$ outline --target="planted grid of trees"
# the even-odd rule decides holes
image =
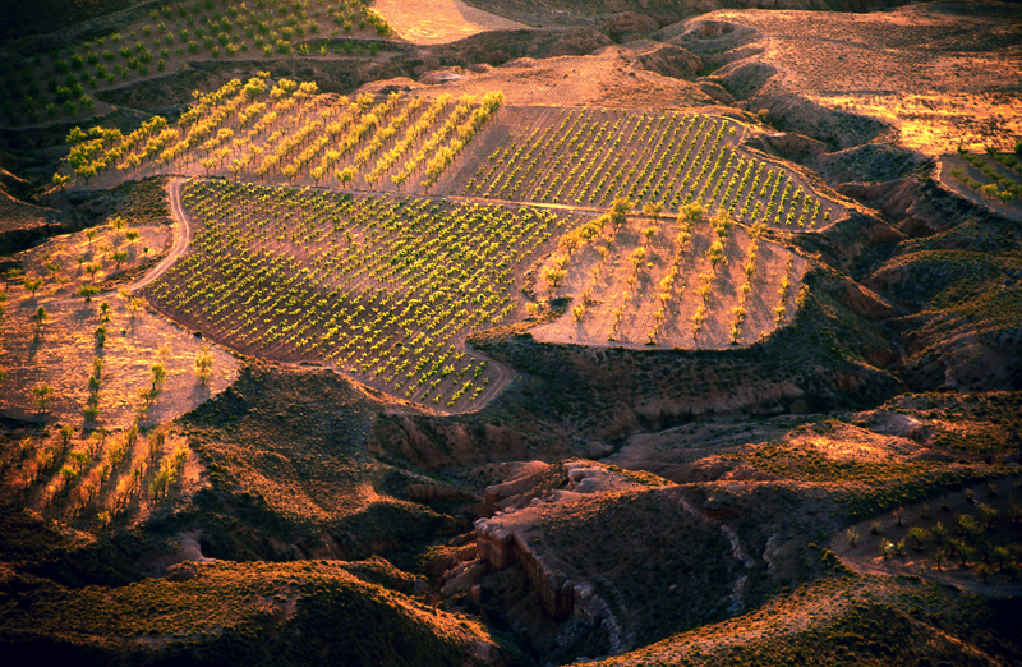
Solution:
[[[183,187],[183,203],[196,228],[189,254],[147,289],[146,295],[160,311],[240,350],[274,359],[328,361],[363,381],[409,399],[454,410],[469,409],[495,376],[485,360],[464,349],[466,334],[505,322],[516,314],[523,273],[564,221],[547,211],[445,203],[423,198],[363,197],[290,188],[193,179]]]
[[[323,43],[310,45],[308,39],[386,37],[392,33],[388,24],[361,0],[258,0],[242,3],[226,0],[197,0],[168,4],[148,11],[147,15],[121,32],[111,32],[62,50],[2,63],[0,81],[0,116],[13,124],[79,116],[93,112],[95,104],[88,93],[169,71],[184,61],[241,57],[273,58],[341,53],[351,54],[356,49],[376,55],[380,42],[365,43],[365,48],[356,40],[340,42],[332,48]]]
[[[409,192],[420,186],[427,191],[439,179],[503,103],[500,92],[454,99],[445,93],[432,100],[405,96],[396,92],[380,98],[366,93],[353,98],[319,94],[316,83],[254,78],[245,83],[236,78],[210,94],[195,93],[196,103],[171,127],[164,118],[156,116],[127,136],[117,130],[95,127],[86,132],[76,128],[67,136],[72,148],[68,159],[76,181],[86,184],[98,176],[106,186],[120,180],[161,173],[197,173],[200,165],[203,173],[264,182],[295,182],[338,187],[397,187]]]
[[[958,155],[976,171],[971,173],[968,168],[951,168],[951,176],[985,198],[999,200],[1002,204],[1007,205],[1014,199],[1022,196],[1022,153],[1011,154],[999,152],[992,146],[986,146],[985,155],[972,155],[963,148],[958,148]],[[973,178],[973,173],[980,178]]]
[[[698,204],[685,205],[677,216],[632,217],[625,214],[632,208],[631,201],[614,199],[610,211],[559,237],[557,251],[546,261],[540,275],[550,296],[571,295],[575,298],[569,313],[532,331],[537,341],[605,345],[723,348],[752,343],[784,321],[786,312],[775,309],[776,297],[784,308],[792,285],[800,278],[792,252],[762,240],[763,226],[743,227],[721,211],[709,218]]]
[[[102,528],[120,516],[139,512],[144,507],[150,510],[175,490],[188,456],[186,444],[169,442],[167,431],[159,430],[144,433],[134,424],[121,434],[112,434],[99,427],[88,434],[65,425],[53,436],[30,436],[13,443],[0,457],[0,473],[12,489],[30,491],[33,505],[45,515],[88,518],[95,527]]]
[[[563,109],[558,120],[516,136],[493,153],[457,194],[497,199],[603,207],[618,195],[632,200],[636,206],[653,205],[675,213],[687,204],[700,204],[711,215],[723,210],[732,218],[752,224],[812,227],[830,220],[832,204],[827,206],[796,174],[737,148],[745,129],[731,120],[690,113],[635,113],[622,110],[594,109]]]

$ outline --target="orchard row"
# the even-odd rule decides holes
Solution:
[[[470,95],[455,100],[445,93],[432,100],[394,93],[378,98],[366,92],[354,98],[319,94],[317,84],[281,79],[275,83],[256,77],[245,84],[236,78],[212,94],[196,95],[197,101],[173,126],[158,115],[127,136],[115,129],[93,128],[87,132],[75,128],[67,137],[72,146],[69,162],[77,183],[96,179],[104,185],[156,173],[203,173],[261,182],[302,181],[335,186],[373,187],[389,181],[395,187],[430,189],[503,103],[500,93],[485,94],[480,101]]]
[[[197,0],[193,2],[169,3],[148,13],[121,31],[112,31],[63,50],[19,60],[6,60],[5,75],[0,75],[0,115],[13,124],[62,117],[74,117],[95,107],[89,93],[175,70],[183,61],[237,57],[279,57],[295,55],[324,55],[330,52],[325,44],[310,46],[307,40],[325,37],[386,37],[392,32],[385,21],[367,8],[361,0],[333,2],[326,0],[257,0],[245,3],[228,0]],[[379,46],[376,41],[365,47],[374,55]],[[355,42],[348,41],[344,51],[350,54]]]
[[[677,212],[687,204],[699,204],[711,214],[721,211],[742,222],[782,226],[814,227],[830,221],[833,205],[817,196],[799,176],[779,165],[747,153],[737,145],[745,134],[742,126],[728,119],[689,113],[639,113],[602,109],[563,109],[555,122],[538,123],[531,131],[512,135],[467,182],[459,194],[497,199],[606,208],[613,197],[624,196],[644,208]]]

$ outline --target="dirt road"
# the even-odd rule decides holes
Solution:
[[[128,288],[129,292],[134,293],[149,285],[156,280],[172,266],[187,249],[192,239],[193,234],[189,220],[183,213],[180,202],[180,195],[181,179],[173,179],[168,182],[167,191],[170,213],[174,223],[174,242],[172,248],[165,258],[139,281]]]

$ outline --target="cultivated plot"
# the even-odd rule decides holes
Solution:
[[[601,346],[702,349],[718,349],[752,344],[789,320],[796,310],[798,288],[807,263],[789,250],[761,239],[762,228],[736,226],[725,216],[708,219],[690,205],[675,219],[602,217],[561,238],[558,252],[548,261],[542,273],[551,296],[569,295],[574,297],[572,308],[556,321],[535,328],[532,335],[540,341]]]
[[[392,34],[386,22],[359,0],[332,2],[325,0],[259,0],[241,4],[228,0],[196,0],[192,2],[169,3],[151,10],[121,30],[109,31],[60,51],[0,61],[0,122],[15,125],[88,117],[112,108],[94,97],[95,93],[135,83],[151,77],[161,77],[188,67],[188,62],[208,60],[274,58],[352,53],[354,44],[375,56],[380,42],[359,42]]]
[[[160,311],[243,352],[280,360],[327,362],[362,381],[408,399],[444,409],[466,410],[482,403],[506,377],[506,370],[463,347],[466,335],[523,316],[519,295],[525,272],[568,219],[542,210],[449,203],[425,198],[359,197],[321,191],[213,181],[188,181],[182,200],[194,227],[194,240],[187,256],[144,292]]]
[[[579,109],[529,107],[505,109],[476,150],[489,151],[485,159],[467,160],[461,168],[450,170],[438,185],[438,191],[472,197],[584,207],[606,208],[615,196],[630,198],[637,207],[676,212],[689,203],[699,203],[711,213],[722,210],[738,220],[808,231],[828,224],[844,212],[839,204],[818,195],[802,176],[759,154],[753,154],[740,147],[748,129],[733,120],[694,113],[661,112],[651,113],[599,108]]]
[[[280,79],[276,83],[256,77],[244,84],[236,78],[218,90],[203,96],[172,126],[158,115],[127,136],[115,129],[93,128],[86,133],[76,127],[67,137],[72,146],[69,162],[74,187],[108,188],[126,180],[155,174],[216,175],[264,183],[288,183],[347,188],[409,191],[428,191],[502,105],[499,91],[482,97],[464,96],[456,100],[444,93],[433,99],[405,96],[397,92],[377,98],[366,92],[353,99],[331,94],[319,94],[316,83]]]
[[[998,152],[994,146],[988,146],[985,154],[972,154],[960,147],[957,153],[942,156],[938,173],[941,181],[956,192],[974,200],[979,200],[1012,219],[1022,219],[1022,156],[1017,154]]]

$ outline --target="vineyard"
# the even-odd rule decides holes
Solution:
[[[74,118],[93,114],[99,106],[89,93],[130,84],[151,76],[162,76],[183,67],[190,61],[232,58],[280,58],[298,56],[376,54],[380,42],[363,40],[390,36],[392,29],[360,0],[333,2],[326,0],[257,0],[245,4],[226,0],[196,0],[168,4],[152,10],[122,31],[107,33],[63,50],[5,61],[0,69],[0,116],[10,125]],[[337,39],[328,46],[324,38]]]
[[[558,249],[541,272],[551,296],[573,295],[573,307],[557,321],[533,329],[536,340],[597,346],[718,349],[753,343],[788,320],[797,302],[798,286],[806,262],[778,245],[761,240],[762,227],[742,228],[722,214],[709,219],[698,206],[687,205],[676,219],[626,218],[627,202],[560,239]]]
[[[489,93],[480,100],[468,95],[455,100],[445,93],[432,100],[393,93],[379,99],[365,92],[354,99],[330,94],[319,94],[317,84],[281,79],[275,84],[255,77],[244,84],[236,78],[214,93],[196,96],[198,101],[172,126],[158,115],[130,134],[97,126],[86,132],[76,128],[67,136],[72,148],[69,160],[76,184],[109,187],[124,180],[160,173],[219,175],[252,182],[313,184],[321,186],[391,189],[404,191],[429,190],[503,103],[501,93]]]
[[[714,348],[753,344],[793,313],[804,262],[779,246],[760,240],[767,226],[806,233],[830,224],[844,209],[816,193],[803,175],[742,147],[749,129],[733,120],[692,113],[639,113],[607,109],[504,108],[500,92],[471,97],[356,94],[352,97],[320,93],[316,84],[260,76],[200,95],[173,125],[157,115],[129,134],[100,127],[69,132],[71,170],[74,186],[102,187],[162,172],[189,175],[182,204],[198,227],[189,254],[148,290],[147,297],[161,312],[243,352],[285,361],[322,361],[392,394],[443,410],[466,411],[494,392],[507,372],[464,349],[467,334],[512,320],[518,313],[525,272],[559,239],[541,272],[549,297],[575,297],[568,314],[536,329],[537,339],[590,345]],[[549,208],[578,209],[588,222],[568,225]]]
[[[692,113],[663,112],[653,113],[605,109],[534,109],[510,109],[501,132],[494,129],[484,147],[492,152],[473,170],[461,169],[450,194],[506,200],[603,208],[617,195],[624,196],[646,211],[676,211],[695,202],[712,214],[722,211],[741,222],[810,230],[828,223],[844,210],[837,204],[817,195],[803,176],[739,147],[748,130],[735,121]]]
[[[361,197],[303,189],[192,179],[183,188],[183,204],[196,228],[189,254],[145,291],[158,310],[244,352],[285,361],[316,360],[329,363],[361,380],[404,398],[449,410],[470,409],[492,381],[496,389],[502,370],[464,348],[464,338],[474,330],[489,328],[521,315],[518,297],[525,272],[568,220],[542,210],[447,203],[425,198]]]
[[[431,99],[394,93],[379,98],[365,92],[352,98],[320,93],[315,83],[255,78],[243,83],[236,78],[214,93],[197,95],[197,101],[173,126],[157,115],[132,134],[96,127],[86,132],[76,128],[67,136],[72,148],[69,160],[75,186],[109,187],[127,179],[162,173],[225,177],[252,182],[419,194],[434,192],[469,198],[605,209],[614,196],[625,196],[646,213],[675,212],[690,204],[700,204],[710,215],[721,211],[741,222],[812,232],[844,213],[841,206],[817,194],[802,175],[740,147],[747,130],[735,121],[696,114],[652,114],[603,109],[510,108],[499,114],[504,98],[497,92],[454,99],[446,93]]]

